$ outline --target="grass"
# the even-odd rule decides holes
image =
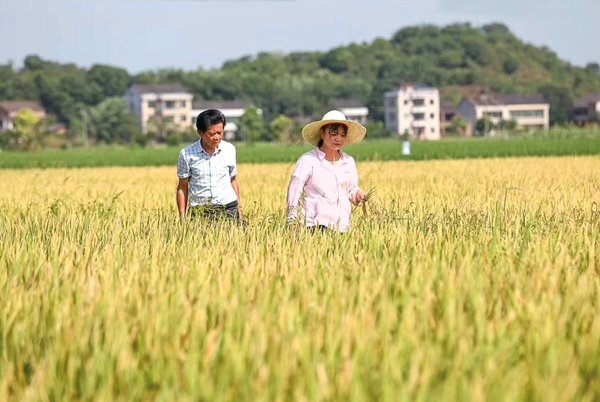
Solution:
[[[358,163],[362,189],[376,188],[370,197],[368,217],[358,208],[353,215],[353,232],[343,235],[312,235],[283,221],[285,190],[293,164],[240,164],[239,171],[246,226],[199,222],[178,223],[175,205],[176,178],[172,167],[0,170],[0,400],[69,400],[120,401],[171,400],[250,401],[385,401],[412,400],[531,401],[599,401],[600,343],[600,219],[597,157],[523,158]]]
[[[569,138],[562,136],[555,136],[547,138],[528,137],[518,138],[498,138],[448,139],[441,141],[416,141],[411,143],[411,156],[401,156],[401,142],[397,140],[379,140],[365,141],[343,149],[350,154],[358,161],[419,160],[539,156],[600,155],[600,136],[587,136],[579,134]],[[118,166],[174,166],[181,147],[169,148],[130,149],[122,148],[102,148],[85,150],[53,151],[45,151],[24,153],[4,152],[0,153],[0,168],[59,168]],[[260,143],[252,145],[237,144],[239,163],[291,163],[312,147],[305,145],[281,145],[266,143]]]

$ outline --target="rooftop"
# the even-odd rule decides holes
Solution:
[[[36,102],[32,101],[0,101],[0,109],[5,111],[9,113],[12,112],[17,112],[22,109],[29,109],[40,112],[45,112],[44,108]]]
[[[587,107],[591,104],[596,104],[594,103],[600,102],[600,93],[598,92],[592,92],[584,95],[573,102],[573,106],[576,107]]]
[[[337,109],[346,108],[364,108],[365,106],[361,101],[355,98],[349,98],[345,99],[334,99],[329,102],[332,107]]]
[[[547,104],[543,96],[538,94],[532,95],[519,95],[515,94],[507,95],[481,94],[481,95],[469,98],[467,99],[472,103],[481,106],[490,106],[513,105],[542,104]]]
[[[155,93],[159,94],[174,93],[189,93],[186,88],[179,84],[135,84],[134,86],[142,93]]]

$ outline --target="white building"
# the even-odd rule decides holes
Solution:
[[[517,124],[517,129],[534,130],[547,130],[549,127],[549,112],[550,106],[541,95],[504,95],[482,94],[478,96],[463,99],[458,109],[460,115],[468,121],[474,134],[477,121],[486,116],[494,125],[498,125],[500,122],[514,120]]]
[[[400,134],[408,133],[411,138],[418,139],[436,140],[440,139],[440,120],[439,116],[440,110],[439,92],[437,88],[433,88],[422,84],[403,84],[398,89],[384,93],[384,104],[385,114],[384,119],[386,128]]]
[[[171,124],[182,128],[191,127],[190,113],[191,113],[193,95],[188,92],[185,88],[178,84],[145,85],[141,84],[136,84],[129,88],[124,97],[127,103],[128,111],[137,115],[140,126],[143,133],[148,132],[148,121],[153,117],[167,120]]]
[[[330,105],[332,109],[340,111],[345,115],[347,120],[355,121],[363,125],[366,124],[368,113],[369,115],[369,109],[361,102],[357,99],[353,98],[347,99],[336,99],[331,101]]]

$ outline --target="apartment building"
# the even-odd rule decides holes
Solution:
[[[330,109],[342,111],[341,112],[345,115],[347,120],[355,121],[363,125],[366,124],[367,118],[369,113],[369,109],[359,100],[355,98],[349,98],[347,99],[336,99],[329,102],[330,106]]]
[[[487,116],[495,126],[502,121],[507,121],[512,120],[516,121],[518,129],[532,130],[539,129],[548,129],[549,125],[549,105],[541,95],[502,95],[482,94],[477,96],[463,99],[458,109],[460,115],[468,121],[472,132],[475,132],[477,120]]]
[[[217,109],[221,111],[226,118],[226,125],[224,131],[224,139],[229,140],[235,139],[238,131],[238,127],[237,122],[239,118],[243,116],[247,107],[251,106],[251,103],[246,101],[217,101],[213,102],[209,101],[199,101],[197,102],[193,102],[190,117],[191,124],[195,127],[197,116],[202,112],[209,109]],[[262,109],[258,109],[257,112],[262,113]]]
[[[23,109],[31,109],[37,117],[42,118],[46,117],[45,109],[37,103],[32,101],[2,101],[0,104],[0,131],[13,130],[15,126],[14,120],[18,112]]]
[[[143,133],[148,133],[148,123],[151,118],[158,118],[166,120],[171,124],[181,128],[191,127],[191,115],[193,95],[188,92],[184,87],[178,84],[166,84],[154,85],[136,84],[129,88],[124,97],[127,103],[128,110],[138,116],[138,121]]]
[[[585,125],[596,121],[600,115],[600,93],[596,92],[588,93],[574,101],[570,110],[570,117],[573,122],[579,125]]]
[[[385,111],[384,120],[386,128],[400,134],[408,133],[411,138],[416,139],[436,140],[440,138],[440,102],[438,89],[421,84],[402,84],[398,89],[384,93],[384,109]]]

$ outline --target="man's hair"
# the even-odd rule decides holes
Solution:
[[[216,109],[209,109],[202,112],[197,116],[196,123],[196,129],[204,133],[208,127],[215,124],[222,123],[224,129],[226,125],[226,118],[222,112]]]

